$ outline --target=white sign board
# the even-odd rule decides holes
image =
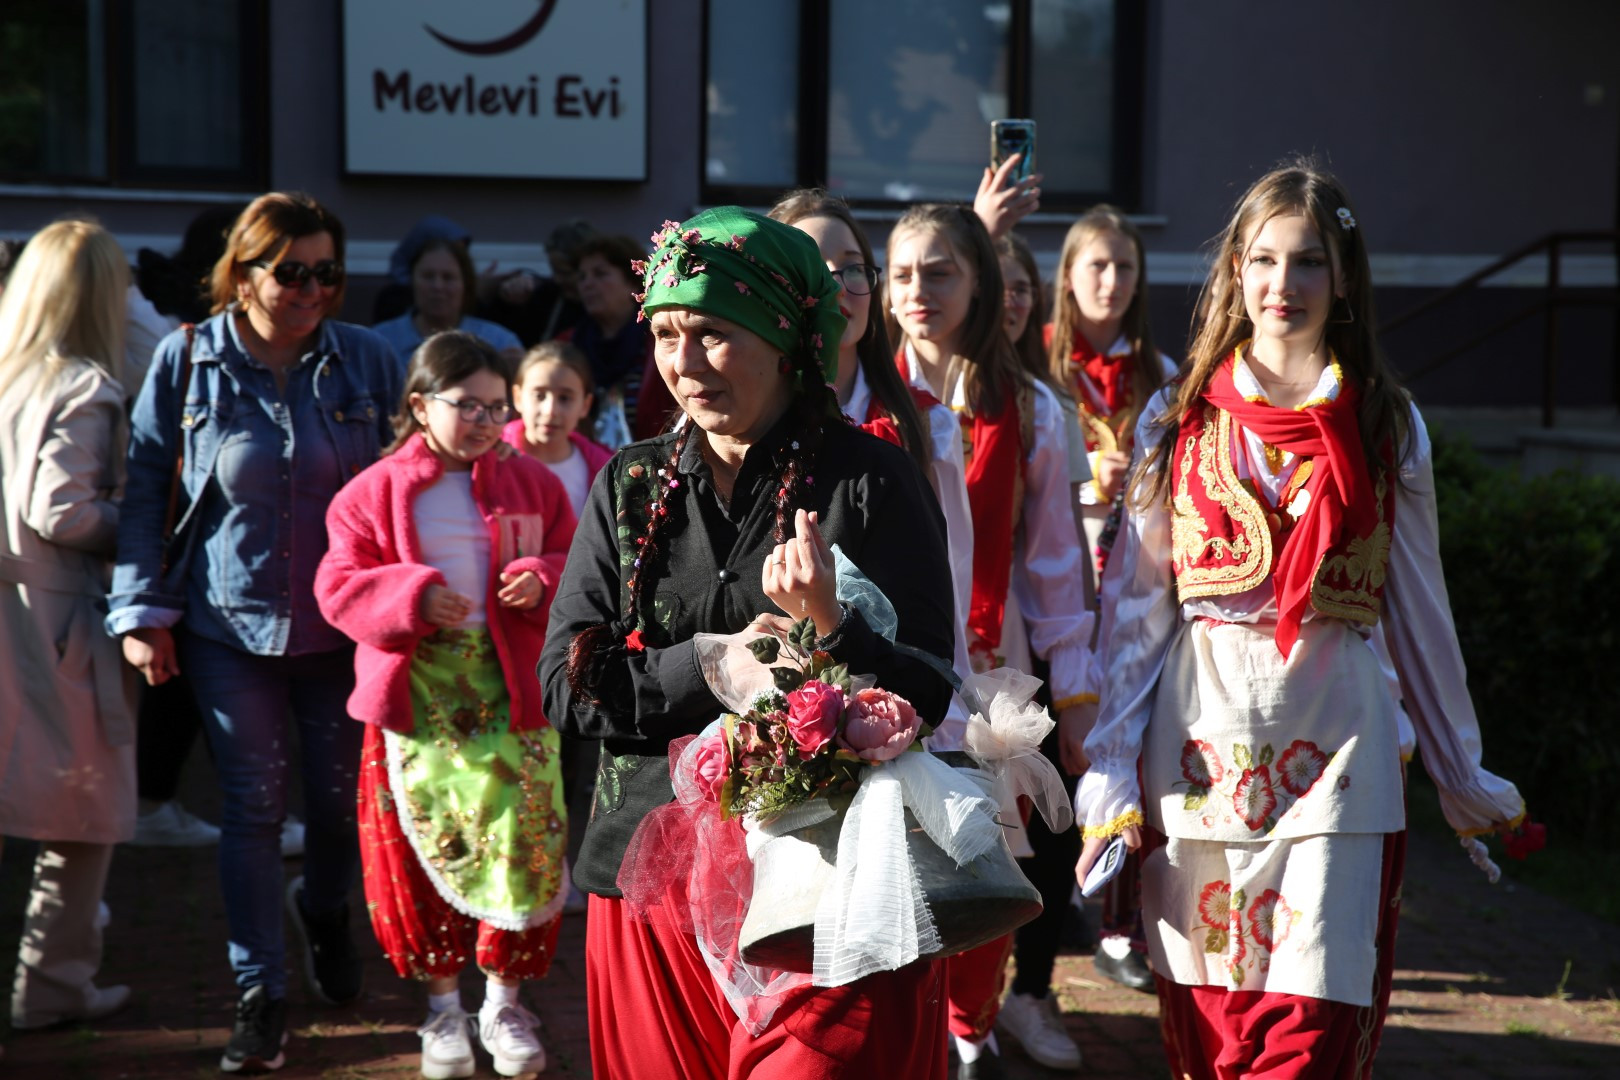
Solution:
[[[343,63],[346,172],[362,174],[645,180],[647,143],[646,0],[343,0]]]

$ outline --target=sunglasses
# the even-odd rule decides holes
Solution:
[[[290,288],[299,288],[312,277],[320,287],[329,288],[339,286],[344,280],[346,272],[344,265],[334,260],[322,260],[311,267],[301,262],[284,260],[273,264],[267,260],[251,260],[247,265],[267,270],[279,285]]]

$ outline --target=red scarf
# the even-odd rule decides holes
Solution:
[[[858,424],[861,429],[904,449],[903,438],[893,416],[874,393],[869,395],[869,403],[866,419]],[[931,408],[941,403],[928,390],[908,384],[915,406],[924,419]],[[903,372],[905,367],[902,353],[899,363]]]
[[[1011,574],[1016,510],[1017,478],[1025,458],[1017,396],[1009,387],[1001,411],[994,417],[960,415],[961,425],[971,440],[965,474],[973,532],[972,589],[967,625],[972,638],[969,651],[994,653],[999,647]],[[905,346],[900,348],[895,361],[908,385],[911,381]]]
[[[1273,575],[1279,612],[1276,643],[1283,656],[1288,656],[1299,632],[1317,570],[1328,551],[1346,535],[1368,535],[1377,522],[1377,506],[1364,455],[1358,420],[1359,394],[1354,386],[1344,381],[1336,398],[1301,409],[1287,409],[1245,399],[1236,389],[1232,375],[1233,360],[1229,357],[1215,372],[1203,398],[1231,415],[1238,424],[1280,449],[1314,461],[1313,472],[1303,489],[1310,495],[1306,510],[1286,537],[1274,563]]]

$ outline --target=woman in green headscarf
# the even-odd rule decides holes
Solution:
[[[821,636],[817,647],[911,701],[928,723],[938,722],[948,704],[949,688],[926,664],[899,651],[835,596],[830,545],[835,543],[895,605],[900,642],[947,659],[952,655],[951,589],[940,513],[917,466],[905,452],[843,421],[829,385],[844,321],[836,306],[837,289],[814,242],[792,227],[728,206],[661,228],[642,274],[641,314],[651,320],[657,369],[687,419],[676,431],[626,447],[598,474],[553,605],[541,674],[547,717],[563,732],[604,741],[593,812],[575,870],[575,881],[591,895],[586,960],[593,1070],[607,1077],[944,1076],[944,1004],[934,963],[922,962],[833,989],[803,987],[781,999],[767,1028],[740,1024],[696,947],[686,898],[637,919],[622,898],[620,872],[631,837],[648,812],[670,801],[669,744],[703,729],[722,708],[696,667],[694,634],[733,633],[810,617]]]

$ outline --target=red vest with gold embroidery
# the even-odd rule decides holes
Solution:
[[[1277,508],[1271,508],[1252,481],[1240,479],[1233,455],[1235,425],[1230,414],[1204,401],[1182,420],[1171,460],[1172,565],[1180,603],[1204,596],[1236,595],[1258,586],[1271,575],[1274,559],[1293,526],[1288,504],[1308,481],[1311,460],[1301,461]],[[1343,535],[1319,563],[1311,586],[1310,605],[1318,613],[1372,626],[1379,618],[1390,547],[1395,502],[1386,469],[1374,479],[1377,519],[1369,535]]]

